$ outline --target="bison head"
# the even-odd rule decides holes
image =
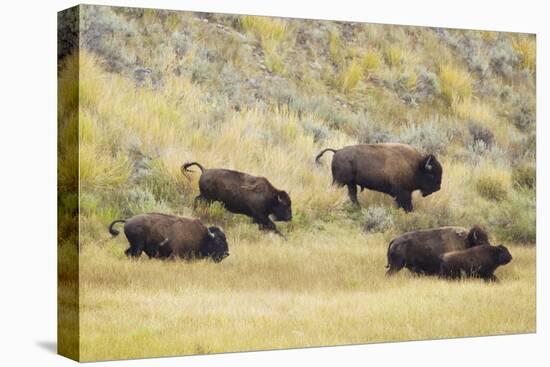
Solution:
[[[435,156],[430,154],[423,158],[420,163],[419,170],[419,187],[424,197],[429,195],[436,191],[440,190],[443,170],[441,165],[438,161]]]
[[[467,237],[467,240],[470,247],[478,246],[483,245],[490,245],[490,244],[487,232],[477,225],[474,225],[470,230]]]
[[[277,196],[274,203],[272,208],[272,212],[274,216],[276,221],[291,221],[292,219],[291,200],[289,195],[284,191],[278,191]]]
[[[208,228],[208,234],[203,243],[201,247],[200,252],[201,256],[206,257],[211,257],[215,262],[219,262],[229,255],[227,240],[225,235],[221,228],[213,226]]]
[[[505,246],[501,245],[499,245],[498,247],[497,245],[498,253],[498,260],[497,260],[499,265],[503,265],[507,264],[512,260],[512,256],[509,251]]]

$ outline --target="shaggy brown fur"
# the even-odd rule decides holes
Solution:
[[[112,227],[117,223],[125,223],[124,232],[131,246],[125,252],[128,256],[139,257],[143,250],[150,257],[159,257],[164,258],[173,256],[186,258],[195,257],[211,257],[216,261],[220,261],[229,254],[225,236],[219,227],[206,228],[199,219],[187,218],[158,213],[150,213],[135,216],[126,220],[115,220],[109,227],[109,232],[116,237],[120,232]]]
[[[254,176],[241,172],[224,169],[206,169],[197,162],[185,163],[181,168],[183,173],[190,172],[188,168],[194,165],[200,168],[202,173],[199,182],[200,195],[195,198],[195,206],[198,200],[209,202],[220,201],[228,211],[253,217],[254,222],[259,224],[261,230],[270,230],[282,235],[269,216],[274,215],[276,221],[292,221],[291,198],[285,191],[276,189],[266,178]]]
[[[500,266],[507,264],[512,260],[512,256],[506,247],[502,245],[497,246],[483,245],[459,251],[454,251],[446,253],[441,256],[440,273],[440,277],[455,279],[464,276],[481,278],[487,281],[498,281],[498,278],[494,275],[494,271]]]
[[[408,212],[413,210],[412,201],[412,192],[420,189],[424,197],[440,189],[442,174],[442,166],[433,155],[422,156],[419,152],[409,145],[393,143],[385,143],[383,144],[364,144],[345,147],[339,150],[329,148],[322,151],[316,156],[316,163],[327,150],[335,153],[331,164],[333,183],[342,186],[347,186],[350,199],[354,204],[358,205],[357,194],[357,185],[364,191],[365,188],[385,193],[394,197],[398,205]]]
[[[440,256],[444,253],[451,251],[462,250],[471,247],[490,244],[488,240],[488,234],[482,229],[476,225],[469,230],[461,227],[446,227],[408,232],[392,240],[389,245],[387,254],[388,260],[387,271],[386,275],[392,275],[405,267],[414,273],[433,275],[438,274],[440,267]]]

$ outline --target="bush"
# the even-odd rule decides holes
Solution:
[[[536,184],[536,168],[531,165],[522,165],[515,167],[512,173],[512,182],[515,187],[531,189],[535,188]]]
[[[366,144],[370,144],[391,142],[395,140],[395,137],[385,128],[376,123],[372,123],[368,121],[364,121],[360,126],[358,131],[357,136],[359,143]]]
[[[494,46],[490,51],[490,64],[494,72],[499,75],[506,77],[510,77],[512,75],[514,68],[519,62],[519,58],[517,52],[512,48],[508,42],[501,41]]]
[[[467,59],[469,69],[477,75],[480,79],[484,79],[488,75],[490,68],[488,60],[482,54],[476,53]]]
[[[329,129],[324,126],[321,124],[316,124],[310,121],[306,121],[302,123],[302,126],[307,136],[308,135],[313,135],[314,142],[317,143],[321,143],[323,142],[329,137],[330,133]]]
[[[80,23],[81,33],[80,42],[82,47],[98,55],[103,57],[110,71],[120,71],[131,65],[135,62],[131,54],[123,51],[128,49],[124,38],[120,37],[112,37],[115,35],[124,35],[126,39],[132,39],[139,33],[133,23],[127,21],[124,17],[117,14],[111,8],[100,6],[86,5],[85,11],[81,12]]]
[[[431,102],[433,99],[441,94],[441,89],[439,79],[437,75],[423,67],[418,69],[417,74],[417,80],[415,93],[418,100]]]
[[[519,99],[515,104],[515,110],[512,115],[512,120],[515,126],[519,129],[524,131],[530,128],[535,125],[534,106],[522,99]]]
[[[493,146],[494,140],[494,135],[490,130],[475,122],[469,122],[469,131],[474,143],[475,144],[479,142],[483,142],[485,147],[489,149]]]
[[[489,200],[497,201],[501,201],[507,197],[508,191],[507,184],[505,179],[502,175],[494,174],[486,174],[486,175],[479,177],[476,181],[475,187],[479,195]]]
[[[418,76],[414,71],[406,71],[399,74],[398,78],[391,83],[392,90],[394,90],[401,100],[408,104],[415,105],[417,104],[417,98],[414,92],[416,88]]]
[[[386,231],[394,226],[393,218],[390,214],[385,207],[370,207],[363,211],[364,215],[364,221],[363,230],[366,232],[370,232],[374,233]]]
[[[399,136],[399,141],[411,145],[426,154],[443,154],[452,140],[448,134],[444,126],[442,126],[433,122],[429,122],[422,125],[418,125],[414,124],[403,130]]]
[[[154,195],[148,188],[143,188],[138,186],[130,189],[127,193],[126,201],[125,205],[124,212],[127,216],[131,216],[142,213],[153,212],[163,212],[165,207],[162,203],[157,202]]]

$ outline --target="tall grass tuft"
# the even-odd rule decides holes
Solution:
[[[519,36],[512,42],[512,46],[520,56],[520,68],[528,69],[531,73],[535,71],[536,61],[536,46],[534,37],[526,36]]]
[[[363,78],[363,69],[358,61],[353,60],[348,66],[341,74],[339,78],[340,88],[342,92],[349,92],[355,88],[360,80]]]
[[[442,95],[447,102],[451,105],[458,102],[462,102],[467,99],[472,95],[472,77],[467,71],[450,64],[445,64],[440,66],[439,73],[439,77]]]
[[[479,170],[479,175],[476,179],[475,187],[480,196],[489,200],[498,201],[504,200],[508,195],[510,183],[510,176],[505,172],[492,168],[487,168],[484,170],[483,168]]]

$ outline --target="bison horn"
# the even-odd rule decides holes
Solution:
[[[426,161],[425,165],[425,169],[429,171],[433,170],[432,169],[432,165],[430,164],[432,159],[432,158],[431,154]]]
[[[473,237],[474,241],[477,241],[477,231],[474,231],[473,233]]]
[[[169,240],[168,238],[164,239],[159,245],[159,247],[161,247],[165,245]]]
[[[215,238],[215,234],[210,231],[210,229],[207,229],[207,234],[208,232],[209,237],[214,238]]]

